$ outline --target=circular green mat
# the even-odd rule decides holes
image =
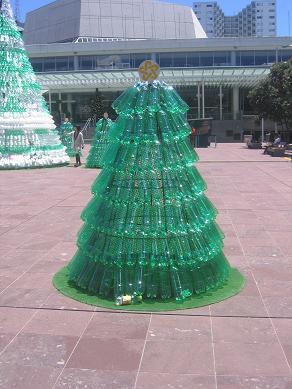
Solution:
[[[222,287],[213,290],[201,295],[196,295],[188,298],[182,302],[178,302],[174,299],[162,300],[145,300],[140,304],[136,304],[121,306],[116,306],[112,300],[113,299],[106,299],[92,294],[88,294],[83,290],[78,288],[69,282],[68,273],[68,268],[64,267],[53,277],[53,286],[64,295],[83,303],[108,309],[119,310],[151,312],[164,311],[170,311],[194,308],[205,306],[227,299],[239,293],[243,288],[245,284],[245,280],[242,274],[237,269],[232,268],[228,279]]]

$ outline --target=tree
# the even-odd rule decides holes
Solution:
[[[75,129],[74,128],[71,122],[67,121],[63,122],[58,129],[59,134],[62,144],[66,147],[66,151],[69,156],[69,157],[73,157],[77,154],[76,153],[73,148],[72,143],[72,135],[69,133],[71,132]]]
[[[88,156],[86,160],[86,167],[91,168],[102,168],[102,163],[103,157],[108,145],[108,133],[112,127],[113,123],[110,119],[104,117],[97,122],[96,126],[96,130]]]
[[[256,113],[261,117],[267,118],[281,124],[283,129],[288,130],[292,128],[292,62],[281,62],[283,63],[278,63],[272,66],[270,74],[250,92],[249,97],[251,103]]]
[[[223,285],[230,276],[231,269],[222,251],[224,236],[215,222],[217,211],[204,194],[206,185],[193,163],[198,159],[188,139],[191,129],[184,117],[188,107],[173,89],[162,82],[154,81],[153,83],[143,82],[137,84],[126,91],[114,102],[113,106],[119,116],[109,135],[110,144],[104,159],[104,167],[92,187],[93,197],[82,213],[84,224],[78,236],[78,249],[68,268],[70,283],[90,293],[115,299],[118,305],[126,295],[148,299],[173,299],[182,300],[190,296],[206,292]]]
[[[41,88],[37,81],[26,52],[17,26],[14,20],[9,0],[1,0],[0,5],[0,63],[1,67],[0,80],[0,168],[4,169],[58,165],[67,163],[69,160],[64,147],[61,143],[52,118],[49,113],[41,93]]]
[[[94,116],[96,119],[97,120],[101,118],[104,112],[104,111],[101,94],[100,93],[98,89],[96,89],[95,95],[93,99],[91,99],[90,104],[91,115],[92,119]]]

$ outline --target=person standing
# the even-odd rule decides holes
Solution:
[[[82,165],[81,162],[81,149],[85,148],[84,147],[84,140],[80,125],[76,125],[73,132],[71,132],[72,136],[72,146],[75,152],[76,164],[73,166],[77,167]]]

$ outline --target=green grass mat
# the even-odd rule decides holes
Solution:
[[[196,295],[186,299],[182,302],[178,302],[174,299],[164,300],[145,300],[140,304],[136,304],[121,306],[116,306],[112,300],[99,297],[99,296],[88,294],[83,289],[78,289],[69,282],[68,275],[68,268],[64,267],[53,277],[53,284],[62,294],[80,302],[90,305],[101,307],[114,310],[151,312],[164,311],[170,311],[194,308],[210,305],[229,298],[239,293],[243,288],[245,284],[245,280],[242,274],[235,268],[231,269],[229,278],[223,286],[201,295]]]

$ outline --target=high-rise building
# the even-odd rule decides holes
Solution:
[[[263,0],[259,1],[253,1],[243,9],[236,15],[232,16],[226,16],[221,8],[216,1],[210,2],[194,2],[193,8],[196,15],[208,37],[238,37],[245,36],[268,37],[276,36],[277,29],[276,6],[276,0]]]

